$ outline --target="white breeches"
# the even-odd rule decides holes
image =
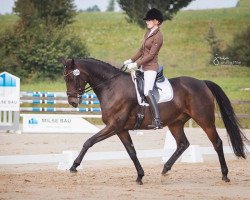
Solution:
[[[152,90],[153,90],[153,88],[155,81],[157,73],[156,71],[150,70],[146,70],[148,71],[144,71],[144,95],[147,96],[148,96],[149,91]]]

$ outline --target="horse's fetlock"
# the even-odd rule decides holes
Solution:
[[[139,170],[138,175],[142,178],[145,174],[143,170]]]
[[[166,171],[166,172],[170,170],[171,170],[171,166],[167,164],[165,164],[164,167],[164,171]]]

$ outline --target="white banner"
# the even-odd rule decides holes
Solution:
[[[0,73],[0,111],[19,111],[20,109],[20,79],[17,77],[7,72],[4,72]]]
[[[22,132],[33,133],[96,133],[101,130],[99,129],[95,126],[84,119],[83,120],[83,116],[79,115],[56,114],[22,114],[23,120],[23,128]]]

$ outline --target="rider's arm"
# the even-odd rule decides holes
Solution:
[[[157,34],[154,38],[153,44],[152,45],[148,54],[143,56],[142,59],[140,59],[136,61],[138,66],[144,65],[154,59],[155,55],[156,57],[163,43],[163,38],[162,34]]]
[[[142,55],[143,51],[143,46],[141,46],[139,50],[138,49],[137,53],[130,59],[134,62],[139,59]]]

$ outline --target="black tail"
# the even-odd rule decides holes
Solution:
[[[245,135],[244,134],[240,129],[240,125],[229,99],[221,88],[221,87],[216,84],[213,82],[205,80],[206,81],[204,81],[213,94],[219,106],[223,121],[230,139],[235,155],[238,157],[246,158],[245,150],[245,146],[243,140],[249,142]]]

